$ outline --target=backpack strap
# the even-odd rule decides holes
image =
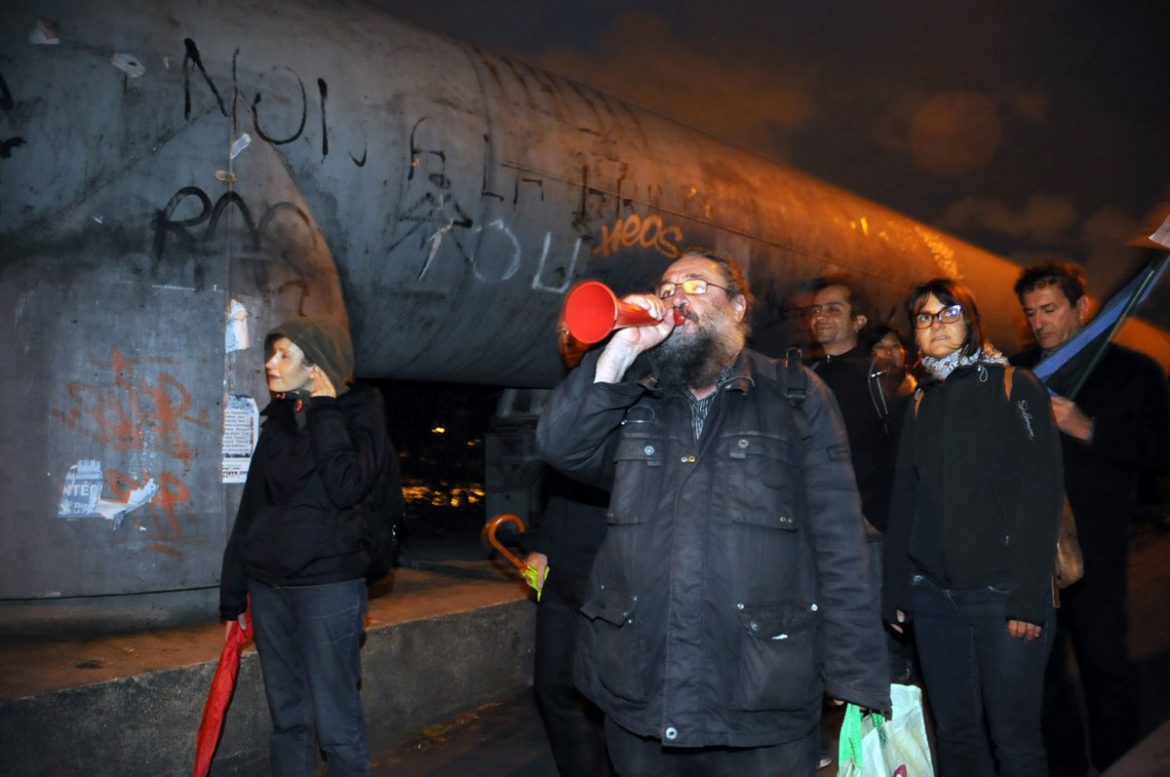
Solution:
[[[807,397],[808,387],[807,375],[802,368],[802,353],[800,348],[795,347],[787,349],[784,364],[779,376],[784,395],[792,407],[794,422],[801,439],[808,439],[811,435],[811,427],[803,407],[803,403]]]

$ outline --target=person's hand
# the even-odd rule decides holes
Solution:
[[[224,639],[226,643],[230,636],[231,630],[232,623],[238,623],[241,630],[246,630],[247,622],[247,617],[246,613],[240,613],[235,621],[229,620],[225,622]]]
[[[904,634],[904,628],[901,624],[906,623],[906,614],[903,610],[899,609],[896,612],[896,622],[889,623],[890,628],[899,634]]]
[[[1015,639],[1019,639],[1034,640],[1040,637],[1042,630],[1042,626],[1024,621],[1020,620],[1008,620],[1007,625],[1009,636]]]
[[[528,565],[536,569],[537,573],[536,578],[542,586],[547,576],[548,562],[548,558],[546,554],[536,552],[528,554],[525,560]]]
[[[664,341],[675,328],[673,307],[670,300],[665,300],[650,294],[633,294],[623,298],[623,302],[637,305],[647,311],[657,323],[653,325],[626,327],[614,333],[599,357],[595,373],[595,382],[614,383],[619,382],[629,367],[640,354]]]
[[[1084,414],[1073,401],[1061,396],[1054,396],[1051,400],[1051,405],[1057,426],[1060,431],[1082,442],[1090,442],[1093,432],[1093,420]]]
[[[320,396],[336,398],[336,390],[329,378],[320,367],[314,365],[311,369],[311,376],[312,380],[311,389],[311,396],[316,397]]]

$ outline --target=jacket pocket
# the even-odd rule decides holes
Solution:
[[[663,476],[666,453],[666,441],[660,437],[637,434],[622,435],[614,454],[615,476],[608,516],[609,524],[636,524],[646,520],[646,511],[655,509],[657,503],[656,496]]]
[[[599,680],[610,692],[629,701],[642,702],[647,698],[642,668],[642,652],[638,637],[639,628],[636,613],[637,596],[614,591],[598,590],[583,605],[581,611],[587,619],[588,633],[580,646],[591,653],[589,663],[596,668]]]
[[[718,452],[720,462],[727,472],[724,481],[729,484],[729,507],[732,521],[782,529],[796,529],[796,517],[792,508],[795,491],[799,486],[791,443],[783,437],[751,432],[725,435],[720,441]]]
[[[734,703],[737,708],[745,710],[794,710],[803,709],[816,702],[823,692],[821,678],[823,663],[819,641],[818,619],[815,610],[794,605],[780,605],[767,607],[745,607],[739,610],[740,651],[738,675]]]

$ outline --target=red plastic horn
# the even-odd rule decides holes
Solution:
[[[654,325],[658,323],[646,310],[635,304],[622,302],[606,285],[598,281],[588,280],[576,285],[566,297],[563,314],[565,324],[572,337],[582,343],[589,344],[599,342],[616,329],[626,327]],[[675,326],[681,326],[686,318],[682,310],[674,309]]]

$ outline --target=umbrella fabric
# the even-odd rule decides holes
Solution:
[[[241,649],[252,639],[252,618],[249,607],[245,614],[246,628],[241,628],[237,621],[231,622],[227,639],[220,656],[205,705],[201,723],[197,735],[197,747],[193,777],[206,777],[219,741],[225,715],[233,693],[238,673]]]

